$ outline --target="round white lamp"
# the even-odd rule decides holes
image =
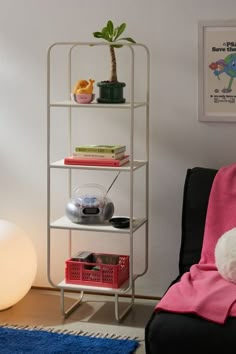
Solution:
[[[33,244],[26,234],[16,225],[5,220],[0,219],[0,282],[1,286],[0,297],[0,311],[8,308],[15,304],[24,297],[31,287],[35,277],[37,268],[37,262],[36,253]]]

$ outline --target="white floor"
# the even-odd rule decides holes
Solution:
[[[119,323],[115,320],[114,303],[114,296],[88,295],[84,294],[83,302],[69,317],[65,318],[61,315],[60,297],[60,292],[48,291],[33,289],[20,301],[15,305],[9,309],[0,312],[0,324],[8,324],[22,326],[38,326],[47,328],[64,329],[76,331],[82,331],[90,333],[117,334],[115,335],[134,337],[140,340],[140,345],[136,352],[138,354],[145,353],[144,338],[144,328],[158,300],[152,300],[136,299],[132,309],[123,320]],[[65,298],[65,304],[66,308],[71,306],[78,295],[73,293],[66,293]],[[120,298],[120,309],[124,308],[129,302],[130,298]]]

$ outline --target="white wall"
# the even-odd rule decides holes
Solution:
[[[232,14],[236,13],[236,2],[232,0],[219,1],[215,0],[145,0],[126,0],[114,1],[104,0],[88,2],[72,0],[0,0],[1,7],[0,18],[0,158],[1,165],[0,184],[0,217],[14,222],[23,228],[33,240],[38,254],[38,270],[35,286],[47,286],[46,265],[46,62],[47,50],[50,44],[57,41],[92,41],[92,32],[100,28],[110,18],[117,24],[124,22],[128,24],[126,34],[147,45],[151,53],[151,120],[150,139],[151,143],[150,170],[150,264],[148,274],[137,281],[137,294],[160,296],[177,273],[181,220],[182,192],[187,167],[202,166],[217,168],[235,161],[235,124],[200,123],[197,118],[197,24],[199,20],[216,19],[232,19]],[[53,263],[57,277],[61,270],[60,259],[64,251],[64,238],[59,236],[54,242],[59,245],[58,257]],[[114,240],[101,237],[96,243],[102,248],[111,246]],[[137,254],[141,257],[141,245],[137,245]],[[88,64],[94,65],[93,58],[88,58]],[[127,74],[127,68],[122,68],[122,75]],[[58,135],[62,135],[62,128],[58,127]],[[89,235],[83,242],[92,240]],[[125,186],[125,182],[121,180],[121,185]],[[100,72],[95,70],[97,76]]]

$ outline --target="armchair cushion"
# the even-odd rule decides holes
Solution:
[[[190,269],[191,266],[199,262],[201,253],[204,230],[209,196],[214,178],[218,170],[206,168],[196,167],[195,168],[189,169],[187,171],[184,187],[182,211],[182,235],[179,259],[179,274],[181,275]]]

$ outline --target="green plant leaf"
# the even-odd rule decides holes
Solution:
[[[110,42],[111,41],[109,35],[109,33],[107,27],[104,27],[102,30],[103,38],[108,41]]]
[[[96,38],[103,38],[103,34],[100,32],[93,32],[93,36]]]
[[[114,27],[113,23],[111,20],[107,22],[107,31],[109,35],[109,36],[112,40],[113,35]]]
[[[119,27],[116,27],[113,32],[113,36],[114,40],[116,39]]]
[[[122,23],[118,28],[117,33],[114,39],[115,40],[123,33],[126,27],[126,23]]]
[[[122,41],[127,41],[132,43],[136,43],[137,42],[130,37],[125,37],[127,38],[121,38],[117,40],[121,41],[124,40]]]

